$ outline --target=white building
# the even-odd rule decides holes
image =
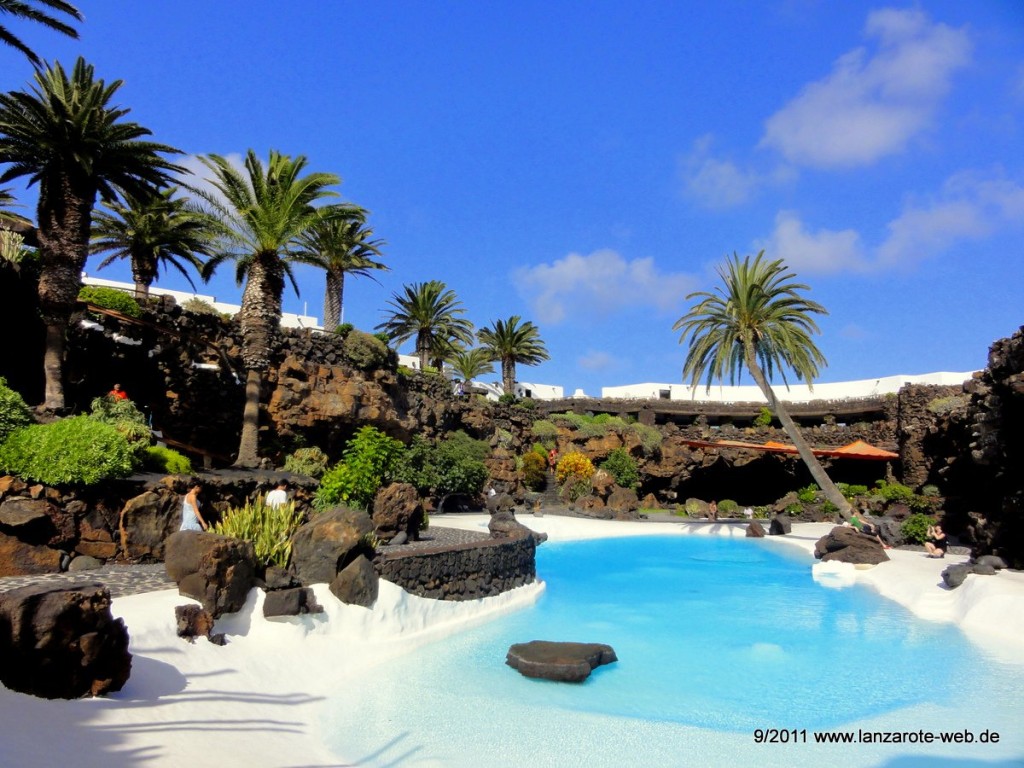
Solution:
[[[805,384],[791,385],[788,389],[783,385],[773,385],[776,394],[782,402],[802,403],[820,400],[836,400],[870,398],[898,392],[905,384],[944,385],[958,385],[972,378],[973,372],[939,372],[921,375],[896,375],[874,379],[814,384],[813,389]],[[695,387],[683,384],[642,383],[638,384],[602,388],[602,398],[633,399],[687,400],[699,402],[744,403],[767,403],[766,399],[756,385],[742,386],[712,386],[709,391],[702,384]]]

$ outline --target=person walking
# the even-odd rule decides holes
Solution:
[[[209,526],[203,518],[200,511],[200,504],[198,496],[202,489],[201,485],[197,483],[192,486],[184,497],[182,507],[182,519],[180,531],[207,531]]]

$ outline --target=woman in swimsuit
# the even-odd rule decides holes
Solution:
[[[940,524],[933,526],[929,526],[927,530],[927,538],[925,542],[925,547],[928,553],[926,556],[934,558],[943,558],[948,550],[948,542],[945,534]]]

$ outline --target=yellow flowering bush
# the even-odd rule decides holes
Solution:
[[[565,454],[558,460],[556,468],[556,481],[561,486],[569,477],[577,477],[588,481],[596,471],[591,460],[578,451],[573,451]]]

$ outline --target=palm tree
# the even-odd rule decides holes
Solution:
[[[148,299],[150,286],[158,278],[161,263],[173,267],[180,272],[195,290],[195,285],[187,271],[185,264],[200,272],[203,265],[202,257],[212,255],[216,231],[215,224],[206,213],[189,209],[186,199],[172,197],[177,191],[174,187],[161,190],[142,199],[126,197],[127,206],[117,202],[108,204],[109,213],[101,211],[94,216],[90,253],[112,252],[99,265],[100,270],[120,259],[130,259],[137,300]]]
[[[534,365],[549,359],[549,355],[539,335],[539,330],[530,320],[520,324],[521,316],[511,316],[507,321],[497,320],[492,327],[485,327],[479,331],[478,338],[491,355],[491,360],[501,360],[503,387],[505,395],[514,395],[514,388],[516,377],[516,364]]]
[[[334,174],[314,173],[300,176],[308,161],[303,155],[293,158],[271,150],[267,167],[250,148],[246,156],[244,174],[222,156],[210,155],[200,159],[213,173],[212,184],[220,195],[194,190],[211,208],[220,221],[225,250],[214,255],[205,265],[203,273],[206,278],[224,261],[232,258],[236,264],[236,281],[245,284],[239,316],[242,333],[242,358],[247,372],[246,393],[242,430],[236,466],[253,467],[258,464],[258,434],[260,394],[264,372],[269,368],[274,339],[279,331],[284,280],[286,276],[295,284],[287,258],[302,236],[321,219],[321,214],[313,203],[336,194],[327,188],[341,182]]]
[[[462,316],[465,311],[455,293],[441,281],[434,280],[404,286],[404,295],[394,294],[388,304],[394,307],[386,321],[376,326],[376,330],[382,330],[399,345],[415,337],[415,350],[420,359],[421,370],[425,370],[432,356],[445,359],[456,344],[468,344],[473,341],[472,323]]]
[[[29,186],[38,182],[37,232],[41,269],[38,291],[41,313],[46,326],[45,375],[45,407],[54,411],[65,407],[62,380],[65,334],[80,288],[80,276],[87,257],[93,207],[98,196],[109,202],[119,193],[142,198],[151,188],[168,184],[171,173],[185,172],[157,153],[179,153],[175,148],[140,139],[151,132],[136,123],[121,120],[130,110],[110,105],[110,101],[123,82],[119,80],[109,84],[94,78],[94,68],[79,57],[69,78],[59,63],[36,71],[31,89],[0,94],[0,163],[11,164],[0,177],[0,184],[21,176],[29,176]]]
[[[366,211],[356,206],[342,204],[323,208],[324,218],[300,238],[300,249],[294,256],[294,260],[323,269],[326,273],[326,285],[323,308],[324,328],[330,330],[336,328],[342,318],[344,283],[346,274],[371,277],[370,270],[389,270],[385,264],[375,261],[372,257],[381,255],[382,240],[373,240],[373,229],[366,226]]]
[[[72,5],[62,0],[0,0],[0,16],[7,15],[40,23],[74,39],[78,38],[77,30],[56,18],[43,9],[33,7],[33,2],[72,17],[76,21],[82,22],[83,18],[80,12]],[[43,64],[38,56],[26,45],[3,25],[0,25],[0,41],[22,52],[37,68]]]
[[[493,372],[493,358],[489,350],[481,347],[456,352],[448,360],[454,370],[467,384],[476,378]]]
[[[731,384],[737,382],[744,367],[748,369],[815,481],[845,519],[851,512],[850,505],[827,475],[785,408],[775,395],[769,381],[777,370],[788,388],[785,372],[787,368],[809,384],[827,362],[810,337],[819,330],[811,315],[828,313],[821,305],[801,296],[810,287],[792,281],[795,276],[780,260],[766,261],[763,249],[753,260],[748,256],[741,259],[736,255],[718,270],[723,284],[714,292],[694,292],[686,298],[701,300],[673,325],[673,330],[681,331],[680,344],[689,337],[689,349],[683,369],[684,378],[691,377],[693,387],[704,376],[709,390],[713,381],[729,376]]]

